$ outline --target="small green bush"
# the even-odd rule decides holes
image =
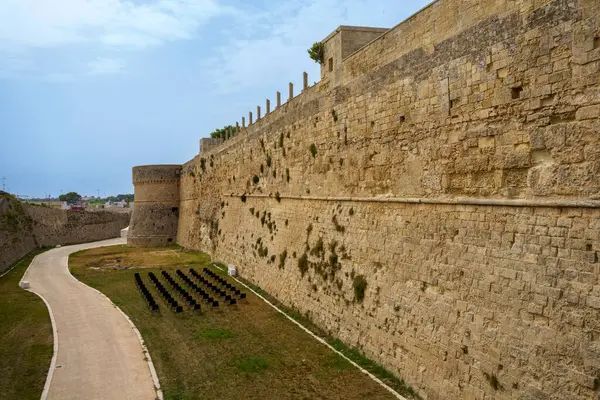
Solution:
[[[287,256],[287,250],[284,250],[279,256],[279,269],[283,269],[285,265],[285,263]]]
[[[364,276],[362,275],[358,275],[354,277],[353,281],[353,285],[355,297],[355,301],[358,303],[362,303],[363,300],[365,295],[365,291],[367,286],[367,282]]]
[[[258,184],[259,182],[259,177],[256,175],[254,175],[252,180],[254,184]]]
[[[298,267],[301,273],[302,278],[308,270],[308,257],[306,253],[305,253],[299,258],[298,263]]]
[[[314,159],[315,156],[316,158],[317,151],[316,146],[313,142],[310,146],[310,152]]]
[[[316,42],[307,50],[310,58],[317,63],[322,64],[323,64],[324,60],[324,44],[321,42]]]

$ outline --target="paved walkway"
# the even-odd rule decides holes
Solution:
[[[54,318],[58,341],[57,357],[48,393],[47,399],[155,399],[156,395],[149,367],[144,357],[143,349],[135,332],[129,322],[104,296],[73,278],[67,270],[67,260],[70,253],[85,249],[110,245],[123,244],[126,240],[118,238],[104,241],[64,247],[53,249],[39,255],[34,259],[23,279],[30,282],[31,290],[44,298],[51,307]]]

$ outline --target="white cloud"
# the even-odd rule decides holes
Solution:
[[[52,47],[78,43],[100,43],[112,46],[129,46],[142,47],[159,44],[166,41],[188,39],[194,36],[199,27],[213,17],[226,13],[233,13],[232,9],[218,5],[216,0],[156,0],[146,4],[141,4],[125,0],[0,0],[0,48],[31,47]]]
[[[101,58],[99,57],[92,61],[88,65],[88,75],[99,75],[118,74],[123,72],[125,67],[125,63],[121,60],[106,58]]]

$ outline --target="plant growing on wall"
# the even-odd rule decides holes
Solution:
[[[321,42],[315,42],[308,50],[309,57],[314,61],[320,64],[323,64],[324,60],[324,44]]]
[[[213,138],[225,138],[226,136],[227,129],[231,130],[230,131],[231,136],[232,135],[236,132],[236,128],[231,125],[227,125],[229,126],[226,126],[221,129],[217,129],[214,131],[210,133],[210,137]]]
[[[298,267],[300,271],[302,278],[308,270],[308,257],[306,253],[305,253],[299,258],[298,263]]]
[[[285,267],[285,263],[287,256],[287,249],[285,249],[279,256],[279,269],[283,269]]]
[[[367,281],[363,275],[359,275],[353,278],[353,285],[356,303],[362,303],[367,285]]]

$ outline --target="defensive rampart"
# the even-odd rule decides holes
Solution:
[[[115,213],[104,211],[92,212],[63,210],[53,209],[48,207],[31,205],[22,203],[15,198],[0,191],[0,273],[36,247],[42,247],[87,242],[118,237],[121,230],[129,224],[130,213]]]
[[[388,31],[364,30],[369,35],[382,34],[357,51],[349,40],[362,45],[361,30],[341,28],[326,39],[320,82],[298,94],[251,123],[217,146],[207,148],[181,168],[178,244],[210,252],[214,258],[238,265],[240,273],[312,319],[317,324],[398,374],[429,399],[465,398],[588,399],[597,397],[600,384],[600,4],[595,0],[466,1],[440,0]]]
[[[128,244],[142,246],[162,246],[176,243],[177,229],[179,214],[179,177],[181,169],[181,165],[151,165],[133,167],[133,178],[135,202],[128,234]]]

